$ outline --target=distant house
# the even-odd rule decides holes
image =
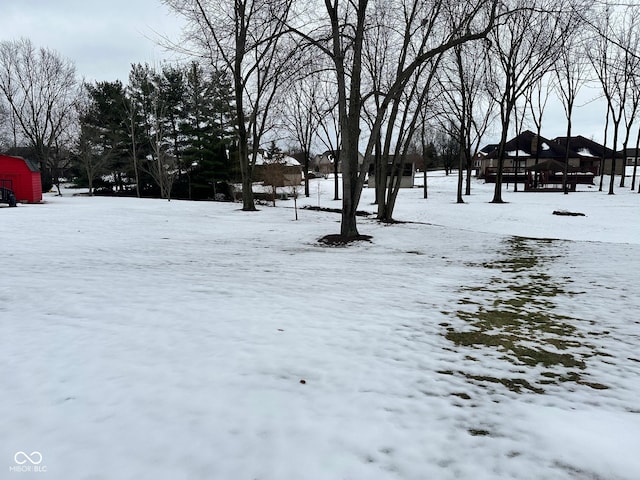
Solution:
[[[610,172],[612,159],[614,154],[613,150],[605,147],[598,143],[582,136],[575,136],[570,138],[569,147],[572,156],[579,159],[578,168],[583,172],[592,172],[594,176],[598,176],[603,172],[606,174]],[[616,162],[616,174],[621,174],[624,168],[621,154]],[[567,137],[558,137],[553,140],[561,145],[567,145]],[[603,168],[601,167],[604,156],[604,163]]]
[[[314,157],[313,162],[313,167],[315,171],[323,175],[333,174],[336,170],[337,165],[337,172],[342,173],[342,167],[340,157],[340,151],[327,150],[321,154]],[[359,153],[358,162],[360,169],[364,162],[364,156]]]
[[[635,163],[637,157],[639,166],[640,164],[640,149],[628,148],[626,151],[622,150],[619,153],[618,159],[626,159],[625,163],[624,161],[625,166],[633,166]]]
[[[315,156],[312,163],[312,167],[314,171],[323,175],[328,175],[334,173],[336,168],[340,166],[335,162],[338,156],[337,152],[328,150],[320,154]]]
[[[262,150],[258,152],[254,169],[254,176],[257,181],[264,181],[273,182],[274,180],[279,184],[275,186],[287,186],[300,185],[303,179],[302,166],[297,160],[290,156],[279,154],[271,156],[266,152]],[[274,179],[273,170],[277,170],[277,179]]]
[[[498,148],[498,144],[488,144],[477,152],[473,157],[472,161],[473,163],[473,169],[475,169],[477,177],[482,177],[484,173],[482,170],[485,164],[484,160],[489,154]]]
[[[35,163],[25,158],[0,154],[0,187],[13,191],[17,202],[26,203],[37,203],[42,201],[42,189],[40,172]]]
[[[508,183],[515,180],[524,181],[525,177],[525,167],[550,159],[564,162],[566,151],[563,146],[527,130],[505,143],[505,152],[503,168],[503,180]],[[495,182],[498,165],[498,148],[494,148],[482,160],[482,165],[480,169],[480,176],[488,183]]]
[[[537,164],[550,160],[549,166],[553,165],[557,168],[558,163],[564,165],[567,154],[567,144],[566,137],[561,137],[551,140],[545,138],[527,130],[506,143],[503,170],[503,180],[507,182],[516,180],[521,181],[526,181],[526,171]],[[604,147],[598,143],[581,136],[575,136],[570,139],[568,151],[568,170],[574,172],[576,183],[593,183],[593,177],[602,174],[602,158],[604,154],[604,172],[610,169],[613,150]],[[498,148],[492,146],[488,154],[476,156],[479,177],[490,183],[495,181],[498,164]],[[622,160],[616,164],[616,173],[622,173]]]

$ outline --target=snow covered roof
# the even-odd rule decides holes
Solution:
[[[541,158],[564,158],[566,151],[563,145],[540,136],[529,130],[527,130],[505,143],[505,147],[506,155],[511,158],[517,157],[522,158],[530,158],[536,155],[537,149],[537,155]],[[498,154],[497,149],[490,152],[486,158],[496,158]]]
[[[261,165],[278,162],[284,163],[285,165],[289,166],[302,167],[299,161],[292,157],[287,155],[278,155],[277,159],[271,159],[267,157],[260,152],[257,153],[256,161],[255,165]]]
[[[599,158],[603,156],[610,158],[613,156],[613,150],[585,137],[579,135],[577,136],[572,136],[569,141],[569,149],[580,157]],[[566,146],[567,144],[567,137],[558,137],[553,140],[558,144]]]
[[[528,152],[521,150],[515,150],[511,151],[507,151],[506,154],[509,157],[529,157],[531,154]]]

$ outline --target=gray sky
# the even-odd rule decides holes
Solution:
[[[122,80],[126,85],[131,63],[144,63],[157,64],[163,60],[172,58],[172,54],[156,44],[156,40],[162,34],[178,41],[180,34],[180,19],[169,11],[159,0],[21,0],[7,1],[2,4],[3,27],[0,31],[0,40],[12,40],[24,37],[29,38],[36,47],[44,47],[55,50],[62,56],[76,63],[77,77],[89,80]]]
[[[181,19],[171,12],[158,0],[109,0],[105,1],[87,0],[5,0],[2,8],[3,26],[0,30],[0,40],[9,40],[24,37],[31,39],[35,46],[53,49],[63,56],[75,62],[78,76],[88,81],[101,80],[111,81],[119,79],[126,84],[131,63],[147,63],[158,65],[162,60],[174,60],[177,56],[157,44],[160,36],[166,36],[178,42],[181,34]],[[588,137],[602,143],[605,107],[602,101],[589,103],[598,94],[597,90],[584,87],[579,97],[573,116],[573,134]],[[561,102],[553,95],[549,100],[545,114],[542,135],[550,139],[566,135],[566,121]],[[486,137],[487,142],[497,141],[498,132],[493,132]],[[535,129],[531,123],[528,128]]]

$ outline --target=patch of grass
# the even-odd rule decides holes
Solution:
[[[545,392],[543,389],[533,386],[527,380],[518,378],[502,378],[487,376],[464,374],[468,379],[477,381],[478,382],[484,382],[501,384],[510,390],[517,393],[521,393],[523,389],[528,390],[532,392],[541,394]]]
[[[505,339],[495,335],[486,334],[482,332],[478,331],[462,332],[450,331],[444,336],[449,340],[453,342],[457,345],[468,346],[477,346],[479,345],[493,347],[506,345]]]
[[[455,396],[461,398],[465,400],[470,400],[471,398],[468,394],[464,393],[453,393],[450,395]]]
[[[597,390],[604,390],[610,388],[604,384],[592,382],[588,382],[580,380],[581,381],[577,381],[578,384],[584,385]]]
[[[578,357],[575,357],[569,354],[561,354],[549,351],[542,348],[536,349],[514,345],[512,350],[516,357],[526,365],[533,366],[540,364],[546,367],[561,365],[568,368],[576,368],[585,369],[586,366],[583,360]]]
[[[565,287],[571,278],[562,276],[559,283],[540,269],[556,258],[554,241],[514,237],[504,242],[499,260],[473,265],[492,270],[500,270],[501,275],[490,277],[490,281],[480,286],[468,286],[460,289],[467,294],[458,302],[462,308],[448,315],[454,315],[468,324],[469,328],[457,329],[448,325],[445,337],[457,346],[496,350],[503,353],[502,359],[518,366],[554,368],[564,373],[546,372],[538,375],[537,384],[543,385],[573,382],[595,388],[608,388],[603,385],[584,381],[578,371],[585,371],[587,367],[585,360],[595,354],[602,354],[585,342],[585,336],[576,326],[578,320],[555,312],[554,298],[561,296],[575,296],[582,292],[568,292]],[[528,391],[543,393],[543,389],[523,379],[506,379],[489,376],[465,375],[470,380],[501,384],[515,392]],[[584,346],[589,347],[591,353],[584,353]]]

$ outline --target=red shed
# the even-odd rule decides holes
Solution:
[[[17,201],[24,203],[37,203],[42,201],[42,192],[40,172],[35,163],[21,157],[16,157],[0,154],[0,184],[13,190]]]

